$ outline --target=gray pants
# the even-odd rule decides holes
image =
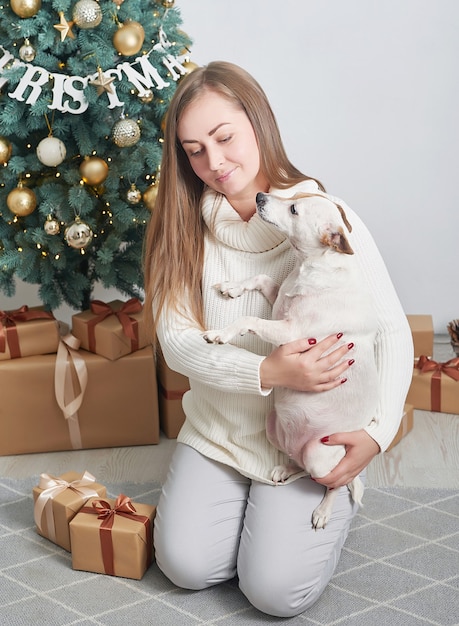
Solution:
[[[324,487],[304,477],[286,485],[273,486],[245,478],[235,470],[205,457],[188,446],[178,443],[159,502],[155,522],[154,544],[157,565],[176,586],[189,589],[203,589],[238,576],[240,588],[249,601],[259,610],[274,616],[289,617],[302,613],[318,599],[334,573],[351,521],[357,510],[346,487],[340,489],[331,518],[324,530],[314,531],[311,525],[311,513],[323,497]]]

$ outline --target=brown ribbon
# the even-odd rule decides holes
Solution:
[[[158,387],[161,394],[166,400],[178,400],[182,399],[184,394],[188,391],[188,389],[181,391],[183,390],[168,390],[164,387],[160,381],[158,381]]]
[[[91,310],[96,316],[87,322],[88,330],[89,351],[95,352],[96,343],[95,334],[95,326],[106,318],[112,315],[116,315],[121,323],[123,329],[123,333],[131,340],[131,349],[134,353],[138,348],[139,343],[138,336],[138,321],[129,316],[142,311],[142,303],[136,298],[130,298],[117,312],[108,304],[100,300],[93,300],[90,306]]]
[[[55,366],[55,394],[56,400],[66,420],[68,425],[71,443],[74,449],[82,449],[82,442],[79,424],[78,411],[82,403],[87,384],[88,378],[86,363],[78,351],[80,345],[80,341],[70,333],[60,339]],[[72,377],[72,370],[75,372],[79,387],[79,394],[75,393]]]
[[[7,311],[0,310],[0,352],[6,352],[6,346],[8,342],[11,358],[20,358],[21,354],[17,329],[16,322],[26,322],[38,319],[55,319],[53,313],[40,310],[29,310],[28,305],[24,305],[17,310]]]
[[[118,515],[144,524],[146,535],[146,568],[148,568],[152,559],[152,531],[150,519],[146,516],[136,514],[136,510],[129,497],[120,493],[111,509],[110,503],[104,500],[96,500],[92,501],[91,506],[84,507],[79,511],[85,513],[96,514],[99,519],[103,520],[99,528],[99,533],[105,574],[115,575],[114,564],[114,555],[112,535],[112,529],[116,515]]]
[[[441,378],[442,374],[445,374],[456,381],[459,381],[459,357],[454,358],[446,362],[442,363],[437,362],[427,356],[421,355],[415,365],[415,366],[422,373],[432,373],[431,384],[431,410],[437,412],[441,412]]]

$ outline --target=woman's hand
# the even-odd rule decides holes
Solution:
[[[303,339],[290,342],[274,349],[272,353],[263,360],[260,367],[260,375],[262,387],[266,389],[278,386],[285,387],[298,391],[307,391],[312,392],[325,391],[338,386],[347,380],[342,374],[354,361],[349,358],[345,358],[353,347],[353,343],[341,345],[342,333],[332,335],[316,343],[315,339]],[[324,353],[331,349],[336,344],[340,345],[324,357]]]
[[[329,488],[337,488],[349,484],[370,462],[380,451],[379,445],[364,429],[359,431],[336,433],[322,439],[323,445],[344,445],[346,449],[346,455],[334,469],[324,477],[321,478],[311,477],[317,482]]]

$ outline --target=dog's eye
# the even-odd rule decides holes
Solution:
[[[296,208],[295,204],[292,204],[290,207],[290,211],[292,215],[296,215],[298,214]]]

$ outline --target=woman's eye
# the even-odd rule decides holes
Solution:
[[[220,142],[223,143],[227,142],[233,137],[229,135],[230,136],[227,136],[221,139]]]
[[[296,208],[296,207],[293,203],[290,207],[290,211],[292,215],[296,215],[298,214]]]

